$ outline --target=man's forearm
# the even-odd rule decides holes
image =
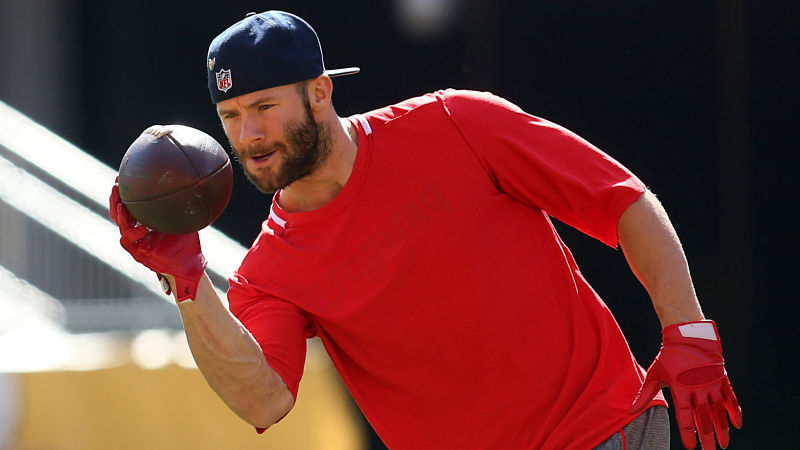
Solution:
[[[664,209],[654,195],[647,191],[623,213],[618,225],[618,236],[621,247],[633,272],[651,296],[656,311],[663,327],[676,323],[700,320],[704,318],[694,289],[685,255],[677,235]]]
[[[204,274],[199,284],[196,298],[192,301],[180,302],[179,307],[190,348],[198,367],[210,386],[235,413],[252,425],[265,428],[275,423],[290,410],[294,402],[292,395],[278,374],[269,367],[259,345],[245,327],[232,316],[219,297],[208,276]]]

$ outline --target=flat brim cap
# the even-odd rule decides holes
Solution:
[[[258,14],[250,13],[242,20],[234,24],[216,37],[210,44],[207,59],[208,88],[213,103],[256,91],[314,78],[324,73],[332,77],[357,73],[359,68],[353,67],[325,71],[322,51],[317,34],[309,24],[298,16],[282,11],[267,11]]]

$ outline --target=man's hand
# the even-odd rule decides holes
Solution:
[[[167,294],[171,293],[169,286],[164,286],[165,279],[162,274],[171,275],[175,281],[175,295],[178,302],[195,299],[199,281],[202,276],[207,263],[201,251],[198,233],[180,234],[167,234],[150,229],[138,223],[129,213],[122,202],[119,193],[118,184],[114,184],[110,198],[109,211],[112,220],[118,225],[121,235],[120,242],[123,248],[131,254],[135,260],[152,270],[158,275]]]
[[[643,386],[631,408],[631,413],[637,413],[645,408],[662,387],[669,387],[675,407],[677,420],[683,445],[688,449],[695,449],[696,441],[695,429],[699,435],[702,447],[707,450],[715,448],[714,431],[721,447],[726,448],[729,442],[728,418],[737,429],[742,427],[742,413],[729,381],[724,365],[719,335],[713,321],[705,320],[667,326],[663,330],[663,342],[661,350],[648,370]]]

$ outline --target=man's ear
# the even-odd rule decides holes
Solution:
[[[308,83],[307,87],[307,91],[310,107],[313,112],[319,112],[330,106],[332,99],[333,84],[331,79],[328,75],[322,74]]]

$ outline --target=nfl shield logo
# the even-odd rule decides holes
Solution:
[[[222,69],[216,73],[217,88],[221,91],[226,92],[232,87],[232,82],[231,71]]]

